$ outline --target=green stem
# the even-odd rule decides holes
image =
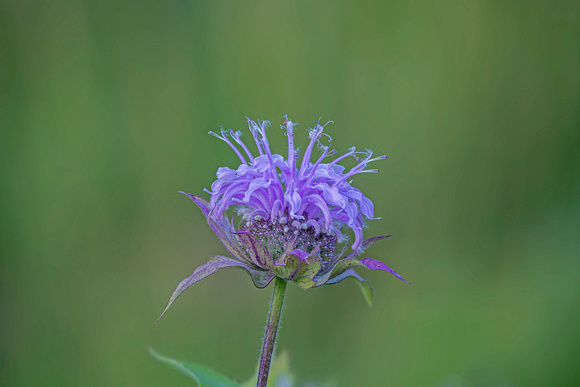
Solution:
[[[286,286],[286,280],[276,277],[270,305],[270,307],[263,344],[260,361],[257,383],[257,387],[266,387],[267,383],[271,360],[275,345],[276,337],[280,321]]]

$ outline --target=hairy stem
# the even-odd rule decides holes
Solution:
[[[264,338],[260,361],[257,383],[257,387],[267,387],[268,378],[271,360],[273,353],[283,305],[286,286],[286,280],[276,277],[270,305],[269,313]]]

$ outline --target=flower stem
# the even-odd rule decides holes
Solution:
[[[268,378],[271,360],[275,345],[276,337],[279,325],[283,305],[286,286],[286,280],[276,277],[274,287],[270,304],[270,308],[264,338],[260,361],[257,383],[257,387],[267,387]]]

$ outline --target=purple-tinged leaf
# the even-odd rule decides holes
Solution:
[[[410,283],[405,280],[405,279],[392,269],[384,263],[380,261],[374,259],[368,258],[364,258],[366,259],[361,259],[360,262],[365,265],[368,269],[375,270],[379,270],[386,271],[392,274],[403,281],[404,282],[410,284]]]
[[[219,222],[209,216],[211,209],[210,203],[204,199],[198,196],[181,191],[179,192],[189,197],[200,209],[206,218],[211,228],[221,241],[226,249],[233,255],[243,261],[248,263],[252,263],[250,259],[245,254],[236,244],[231,237],[231,232],[228,231],[228,225],[226,221]]]
[[[217,223],[211,216],[207,218],[208,223],[214,232],[219,238],[226,249],[235,257],[242,261],[251,265],[255,264],[240,247],[238,240],[234,240],[234,235],[232,235],[232,231],[228,228],[229,226],[222,222],[222,224]]]
[[[220,256],[215,256],[206,263],[198,267],[194,270],[193,274],[180,282],[175,289],[172,294],[165,309],[157,320],[158,321],[166,312],[175,300],[187,289],[196,283],[208,277],[218,270],[228,267],[241,267],[247,270],[252,268],[242,262],[228,257]]]
[[[349,259],[345,258],[337,262],[327,271],[319,277],[315,278],[316,286],[320,286],[325,284],[329,282],[334,278],[340,275],[344,272],[351,268],[362,267],[366,267],[356,259]]]
[[[255,265],[263,269],[267,270],[271,269],[273,264],[273,260],[270,254],[267,249],[262,246],[258,239],[248,232],[234,232],[249,253],[251,258]]]
[[[209,214],[211,209],[209,202],[202,198],[198,196],[181,191],[178,192],[181,193],[187,196],[199,207],[206,219]]]
[[[360,247],[356,250],[352,252],[347,256],[343,259],[352,259],[363,253],[364,251],[372,245],[379,240],[385,239],[392,236],[393,235],[384,235],[382,236],[372,237],[367,239],[361,243]]]

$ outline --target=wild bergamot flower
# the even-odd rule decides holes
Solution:
[[[164,313],[179,295],[189,287],[220,269],[228,267],[238,267],[247,271],[258,288],[265,288],[275,277],[294,282],[303,289],[338,283],[349,277],[356,279],[369,303],[373,288],[354,269],[360,268],[387,271],[407,283],[401,276],[384,263],[370,258],[356,259],[362,252],[375,242],[389,236],[379,236],[363,240],[364,221],[374,219],[374,204],[358,189],[352,186],[349,179],[359,173],[377,173],[378,169],[367,169],[370,163],[387,158],[385,156],[373,157],[373,151],[357,152],[353,147],[339,157],[334,157],[337,152],[324,143],[332,140],[319,123],[309,132],[309,142],[301,161],[294,145],[294,123],[288,119],[281,126],[286,132],[288,143],[288,157],[272,153],[266,133],[269,122],[246,119],[257,150],[252,152],[241,138],[241,132],[225,131],[210,134],[224,141],[235,151],[241,163],[236,170],[223,166],[217,170],[217,179],[206,192],[212,196],[209,202],[198,196],[186,193],[202,211],[212,229],[220,239],[232,257],[218,255],[196,268],[192,275],[180,282],[171,296]],[[357,165],[348,170],[338,163],[351,156],[357,160]],[[354,242],[350,245],[351,253],[343,256],[348,247],[348,229],[354,234]],[[312,157],[315,146],[322,152],[318,157]]]

